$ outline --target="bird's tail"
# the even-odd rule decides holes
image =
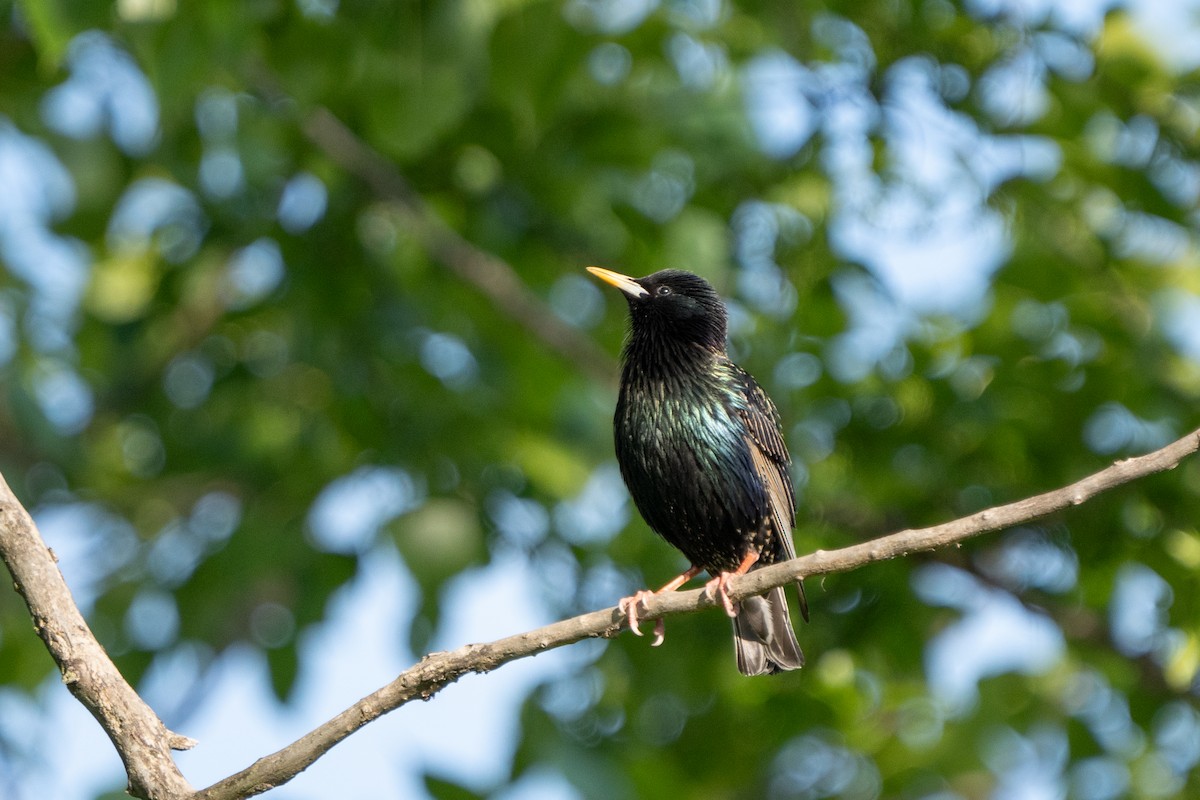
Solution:
[[[804,665],[804,657],[798,643],[790,620],[787,600],[782,587],[776,587],[765,596],[747,598],[740,603],[739,613],[733,620],[738,671],[746,675],[759,675],[797,669]]]

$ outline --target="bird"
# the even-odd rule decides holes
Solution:
[[[745,675],[762,675],[797,669],[804,665],[782,586],[734,605],[726,593],[727,580],[756,568],[794,558],[795,497],[790,474],[790,458],[774,403],[751,375],[732,362],[727,351],[727,312],[720,296],[706,279],[687,271],[669,268],[638,279],[602,267],[590,266],[587,271],[623,293],[629,308],[630,326],[623,350],[619,395],[614,416],[615,449],[620,472],[636,507],[651,529],[685,555],[691,567],[656,591],[642,590],[618,603],[631,629],[640,636],[637,615],[648,597],[677,589],[704,571],[713,578],[705,586],[708,596],[719,602],[733,621],[737,668]],[[798,582],[801,615],[808,621],[808,609],[802,583]],[[661,618],[656,624],[654,646],[662,643],[664,630]]]

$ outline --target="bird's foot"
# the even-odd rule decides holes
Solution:
[[[738,610],[728,595],[726,587],[729,580],[735,573],[721,571],[718,576],[707,582],[704,588],[705,595],[715,601],[719,601],[728,616],[734,619],[738,614]]]
[[[654,597],[655,593],[648,590],[639,590],[634,595],[620,599],[616,607],[626,616],[629,628],[637,636],[643,635],[639,627],[638,612],[639,606],[645,610],[645,600]],[[655,629],[656,637],[659,633],[660,619]]]
[[[629,597],[621,599],[618,603],[618,607],[626,616],[630,630],[637,636],[643,635],[639,627],[638,614],[638,606],[645,608],[645,600],[655,596],[656,593],[646,590],[642,590]],[[665,622],[661,618],[655,621],[654,636],[651,646],[657,647],[663,643],[665,636]]]
[[[692,566],[656,591],[640,590],[633,595],[622,599],[618,603],[618,609],[625,614],[630,629],[635,635],[642,636],[638,622],[638,607],[646,608],[645,601],[659,594],[674,591],[701,572],[701,567]],[[662,644],[665,636],[665,622],[661,618],[655,621],[654,634],[655,638],[651,645],[656,647]]]

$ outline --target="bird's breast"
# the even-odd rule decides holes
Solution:
[[[622,392],[615,421],[617,435],[630,449],[628,455],[636,458],[640,456],[652,461],[674,460],[695,461],[695,467],[716,467],[736,457],[745,446],[741,423],[722,392],[704,387],[693,387],[656,383],[645,387],[633,386]],[[670,465],[663,463],[660,468],[665,469]]]
[[[721,386],[701,382],[627,381],[623,386],[615,420],[616,448],[619,464],[630,493],[647,523],[700,567],[730,569],[744,553],[744,543],[760,529],[767,512],[766,492],[752,464],[746,432],[732,397]]]

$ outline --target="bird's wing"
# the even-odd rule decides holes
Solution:
[[[755,468],[767,487],[777,531],[780,535],[781,542],[789,558],[795,557],[790,533],[794,523],[795,503],[790,474],[790,459],[783,437],[779,417],[774,405],[766,393],[749,374],[739,370],[745,403],[739,410],[750,440],[752,458]]]
[[[786,560],[796,557],[791,534],[794,520],[793,503],[790,482],[786,474],[752,441],[751,446],[751,457],[756,471],[764,480],[767,490],[772,512],[772,525]]]
[[[746,402],[740,412],[748,433],[752,463],[766,486],[772,513],[772,521],[779,547],[785,559],[794,559],[796,555],[792,534],[795,515],[795,499],[790,473],[790,459],[783,436],[778,412],[767,394],[748,373],[739,370]],[[802,583],[797,582],[802,617],[807,621],[809,617],[807,601]]]

